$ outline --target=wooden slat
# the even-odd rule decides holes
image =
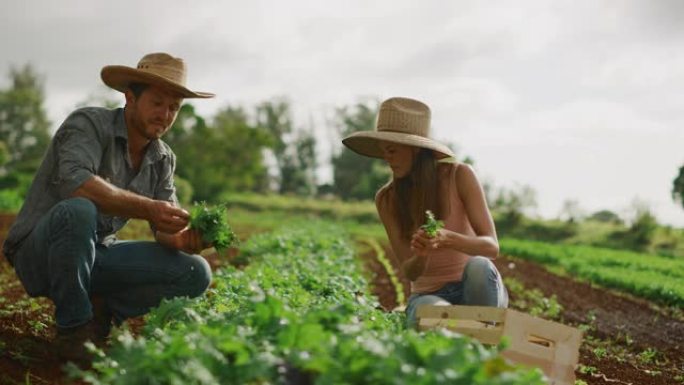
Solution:
[[[551,360],[539,357],[531,356],[508,349],[501,353],[506,358],[515,363],[533,367],[538,367],[544,372],[548,379],[548,385],[574,385],[576,377],[575,376],[575,365],[565,364],[554,362]],[[548,374],[553,372],[553,375]]]
[[[462,306],[445,306],[423,305],[416,310],[420,331],[440,327],[446,328],[477,339],[484,343],[498,344],[502,335],[509,337],[510,346],[502,355],[518,363],[539,367],[549,379],[551,385],[573,385],[575,379],[574,370],[579,358],[579,348],[582,338],[582,332],[575,328],[534,317],[514,310],[488,307]]]
[[[568,326],[534,317],[512,310],[507,310],[503,334],[509,337],[511,341],[511,348],[526,354],[541,356],[551,356],[557,362],[574,365],[577,363],[579,356],[579,347],[581,343],[582,333],[577,329]],[[552,346],[547,347],[531,342],[539,338],[552,341]]]
[[[423,318],[441,318],[464,319],[470,319],[480,321],[503,322],[504,320],[506,309],[493,307],[471,306],[459,306],[455,305],[449,306],[427,305],[422,305],[417,307],[416,315],[418,319]]]
[[[477,339],[482,343],[489,344],[497,344],[500,342],[503,329],[501,326],[495,327],[478,321],[466,320],[442,319],[424,318],[419,321],[419,330],[423,331],[426,330],[438,328],[443,328]]]

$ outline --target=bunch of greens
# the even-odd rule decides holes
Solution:
[[[426,223],[420,227],[424,230],[431,239],[436,236],[438,230],[444,226],[443,221],[435,219],[434,215],[431,210],[426,210]]]
[[[210,243],[219,251],[227,248],[237,243],[237,237],[228,223],[227,218],[226,209],[225,205],[209,206],[204,202],[199,203],[195,203],[191,209],[190,228],[198,230],[205,242]]]

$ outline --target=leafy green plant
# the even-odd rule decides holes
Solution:
[[[426,210],[425,215],[426,213],[426,223],[420,227],[427,233],[428,237],[432,238],[436,236],[438,230],[444,227],[444,223],[440,220],[436,220],[432,211]]]
[[[684,259],[626,251],[584,246],[559,245],[508,238],[504,238],[499,241],[502,254],[534,261],[548,266],[559,267],[570,275],[607,287],[612,288],[677,308],[684,306]]]
[[[656,359],[658,355],[658,351],[654,348],[649,348],[645,350],[638,354],[638,360],[643,364],[649,364],[655,362]]]
[[[404,329],[404,315],[379,311],[377,301],[368,294],[368,283],[361,271],[353,249],[345,242],[342,229],[319,222],[311,223],[287,223],[293,230],[253,236],[240,250],[248,264],[240,270],[230,265],[216,272],[213,286],[204,297],[195,299],[179,298],[164,302],[147,317],[147,324],[138,338],[125,331],[119,333],[106,354],[100,351],[91,369],[84,371],[72,366],[69,371],[84,382],[94,384],[182,384],[187,383],[222,384],[408,384],[539,385],[543,384],[541,371],[511,366],[504,361],[497,348],[486,348],[474,340],[446,331],[419,332]]]
[[[219,251],[227,248],[237,243],[238,239],[231,227],[228,223],[226,209],[225,205],[210,206],[203,202],[194,204],[191,210],[190,228],[198,230],[202,235],[204,241],[211,244]]]
[[[562,311],[562,307],[558,302],[555,294],[550,297],[546,297],[538,288],[531,289],[527,288],[517,279],[507,276],[504,280],[506,286],[511,296],[512,301],[511,303],[512,307],[528,312],[531,315],[553,320],[559,319]]]

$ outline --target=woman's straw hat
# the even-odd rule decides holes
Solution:
[[[382,151],[378,145],[380,141],[384,141],[419,147],[433,150],[437,159],[451,158],[455,156],[453,152],[449,147],[430,138],[430,122],[431,114],[428,106],[417,100],[400,97],[394,97],[384,101],[380,106],[375,130],[355,132],[342,140],[345,146],[362,155],[378,158],[382,158]]]
[[[186,75],[187,71],[186,66],[182,59],[173,57],[165,53],[152,53],[144,56],[139,62],[136,68],[125,66],[115,65],[105,66],[101,71],[101,77],[104,83],[110,87],[121,92],[125,92],[131,83],[138,83],[154,85],[166,88],[171,90],[177,92],[185,98],[211,98],[215,96],[213,93],[190,91],[186,86]]]

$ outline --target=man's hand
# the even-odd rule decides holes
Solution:
[[[170,234],[157,232],[157,240],[164,245],[190,254],[197,254],[206,248],[210,247],[211,245],[204,242],[200,233],[197,230],[186,228],[185,228],[178,232]]]
[[[190,215],[187,211],[174,205],[169,201],[152,200],[148,208],[148,219],[154,226],[157,230],[164,233],[173,234],[177,233],[186,228],[189,222]]]

